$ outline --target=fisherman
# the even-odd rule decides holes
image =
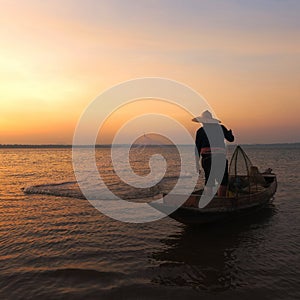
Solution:
[[[196,142],[197,160],[197,167],[200,172],[199,163],[199,159],[201,155],[201,164],[204,171],[205,177],[205,193],[208,195],[212,195],[212,189],[215,184],[215,180],[219,181],[218,180],[216,172],[209,178],[211,171],[212,158],[217,162],[217,166],[225,165],[224,175],[218,190],[218,197],[224,197],[226,196],[228,181],[228,160],[226,159],[226,155],[224,138],[230,142],[234,142],[234,137],[232,133],[232,130],[228,130],[224,125],[219,125],[220,121],[212,117],[212,114],[207,110],[202,113],[200,117],[193,118],[192,121],[204,124],[198,129],[196,135]]]

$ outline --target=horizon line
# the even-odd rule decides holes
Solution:
[[[98,144],[94,145],[84,144],[80,145],[64,144],[0,144],[0,149],[11,148],[74,148],[93,148],[91,147],[100,148],[109,148],[113,145],[111,144]],[[280,142],[276,143],[250,143],[232,144],[228,144],[225,146],[230,147],[238,145],[247,146],[264,146],[264,145],[268,146],[281,145],[300,145],[300,142]],[[133,147],[131,146],[139,147],[143,146],[148,147],[155,147],[159,146],[168,147],[173,147],[177,145],[171,144],[151,144],[147,145],[143,144],[137,144],[133,145],[129,144],[114,144],[114,146],[121,147]],[[178,146],[194,146],[194,144],[178,144]]]

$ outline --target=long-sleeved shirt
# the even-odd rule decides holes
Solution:
[[[196,141],[195,141],[197,149],[199,156],[204,154],[208,154],[212,151],[217,150],[215,149],[220,149],[225,151],[225,144],[224,139],[225,139],[230,142],[234,142],[234,137],[231,130],[228,130],[224,125],[216,124],[204,124],[204,126],[198,129],[197,133],[196,134]],[[209,135],[209,140],[208,138]],[[210,144],[211,141],[211,146]]]

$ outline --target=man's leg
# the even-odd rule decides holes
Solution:
[[[221,197],[226,197],[227,192],[228,180],[229,175],[228,172],[228,161],[226,158],[226,162],[224,174],[221,184],[218,190],[218,196]]]

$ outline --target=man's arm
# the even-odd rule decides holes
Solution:
[[[195,141],[197,152],[198,150],[198,156],[200,156],[202,145],[201,130],[202,129],[199,129],[196,134],[196,141]]]
[[[201,149],[201,139],[200,134],[201,136],[199,129],[196,134],[196,138],[195,143],[196,147],[195,148],[195,154],[196,168],[197,172],[200,172],[200,166],[199,161]]]
[[[224,125],[221,125],[225,139],[230,142],[233,142],[234,140],[234,135],[232,134],[232,130],[228,130]]]

